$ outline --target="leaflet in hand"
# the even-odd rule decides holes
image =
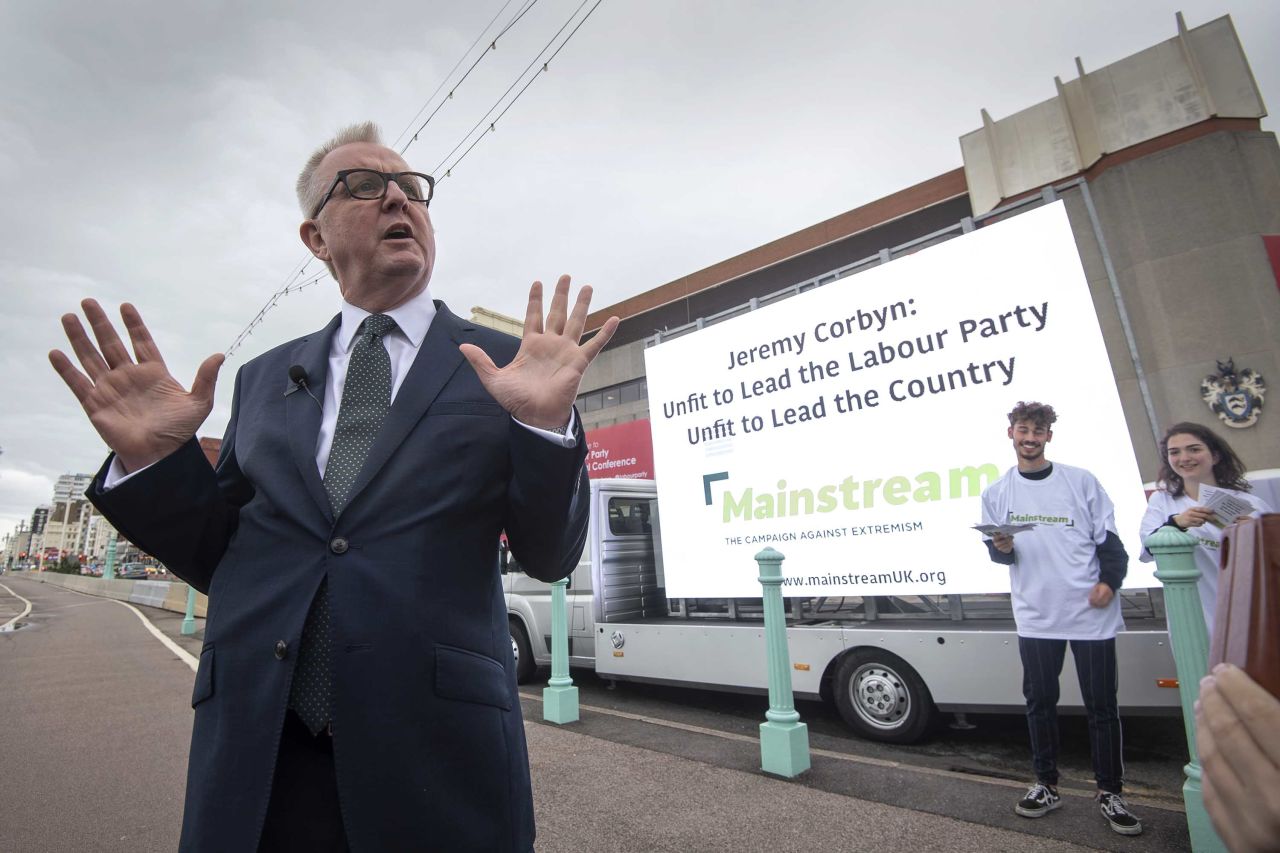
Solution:
[[[1033,523],[1025,523],[1021,524],[1006,524],[1002,525],[988,524],[978,524],[972,525],[972,528],[987,536],[992,536],[998,533],[1011,536],[1017,533],[1025,532],[1034,529],[1037,525]]]
[[[1227,490],[1202,484],[1199,488],[1199,505],[1213,511],[1215,516],[1210,522],[1221,528],[1235,521],[1239,516],[1251,514],[1255,509],[1251,504]]]

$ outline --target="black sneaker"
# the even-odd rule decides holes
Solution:
[[[1016,814],[1029,818],[1038,818],[1061,806],[1061,797],[1054,788],[1042,783],[1038,783],[1031,787],[1023,799],[1019,801],[1015,808]]]
[[[1097,797],[1101,814],[1106,818],[1112,830],[1119,834],[1132,836],[1141,834],[1142,830],[1141,822],[1129,811],[1121,795],[1105,791],[1099,793]]]

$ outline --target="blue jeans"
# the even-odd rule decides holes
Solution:
[[[1121,794],[1123,777],[1122,734],[1117,700],[1118,678],[1114,638],[1104,640],[1070,640],[1088,720],[1092,763],[1098,789]],[[1023,692],[1026,702],[1034,771],[1039,782],[1055,786],[1058,782],[1059,733],[1057,715],[1060,678],[1068,640],[1019,637],[1019,649],[1023,667]]]

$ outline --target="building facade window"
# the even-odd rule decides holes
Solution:
[[[641,378],[617,385],[581,394],[577,399],[577,404],[580,411],[586,413],[647,399],[647,380]]]

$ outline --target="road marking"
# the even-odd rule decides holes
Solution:
[[[198,671],[199,662],[196,658],[165,635],[140,611],[131,604],[115,599],[109,599],[128,609],[134,613],[152,635],[154,636],[190,668],[194,672]]]
[[[9,631],[12,625],[32,611],[32,606],[31,602],[15,592],[5,584],[0,584],[11,595],[25,602],[26,606],[22,613],[10,619],[0,627],[0,632],[4,632]]]
[[[934,768],[828,750],[810,748],[811,755],[884,768],[915,772],[923,774],[971,781],[1014,789],[1027,789],[1027,784],[1022,782]],[[579,704],[580,709],[698,734],[702,734],[740,742],[759,743],[758,737],[719,730],[597,706]],[[1135,795],[1130,787],[1125,799],[1129,803],[1185,814],[1185,807],[1174,801]],[[1092,800],[1095,795],[1089,791],[1079,791],[1059,787],[1060,795]],[[542,696],[521,691],[519,695],[523,698],[541,702]]]
[[[117,599],[112,599],[94,595],[65,587],[55,586],[55,588],[103,601],[110,601],[120,605],[133,612],[148,630],[152,634],[194,672],[198,670],[199,661],[192,655],[161,632],[144,614],[131,604]]]

